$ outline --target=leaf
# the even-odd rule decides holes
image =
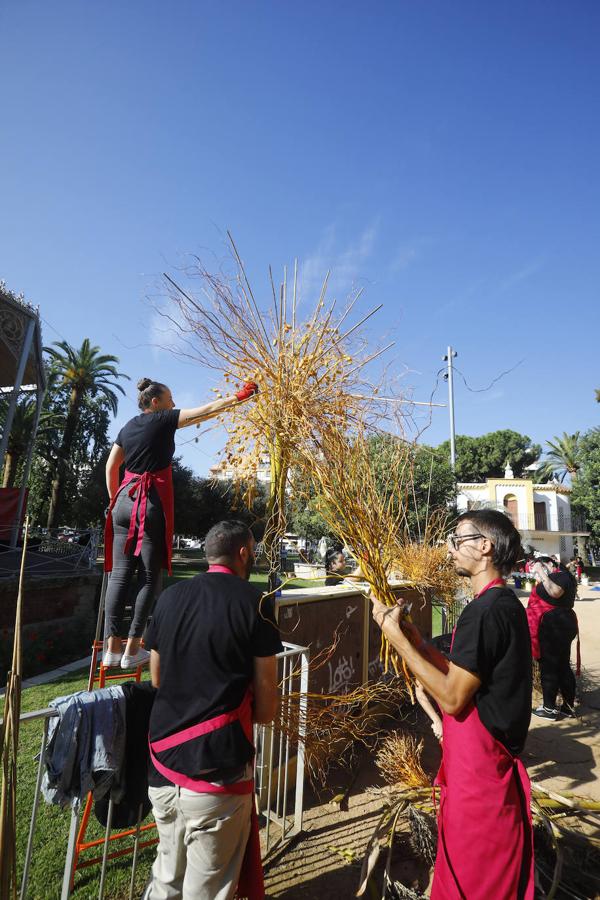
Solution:
[[[405,808],[406,804],[405,800],[401,800],[394,806],[386,808],[368,842],[359,880],[359,887],[355,896],[362,896],[366,889],[371,875],[377,863],[381,850],[381,839],[387,836],[390,823],[395,815],[398,808]]]

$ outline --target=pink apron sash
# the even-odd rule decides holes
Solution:
[[[105,571],[112,571],[113,564],[112,553],[114,530],[113,532],[112,511],[122,490],[127,489],[129,495],[134,501],[124,553],[130,554],[137,526],[138,534],[133,556],[140,556],[144,534],[148,494],[154,485],[160,498],[165,520],[165,553],[166,567],[171,575],[171,566],[174,523],[172,474],[171,464],[166,469],[153,472],[135,473],[126,470],[123,480],[111,501],[107,513],[105,528]]]
[[[157,760],[155,753],[178,746],[201,735],[209,733],[238,720],[248,740],[252,743],[252,689],[250,685],[239,707],[233,710],[187,728],[165,738],[149,743],[150,756],[156,769],[173,784],[198,793],[205,793],[235,795],[244,795],[253,793],[254,782],[253,778],[226,785],[217,785],[207,781],[192,778],[165,766]],[[264,881],[260,845],[259,825],[254,802],[252,803],[250,835],[247,844],[236,894],[239,900],[264,900]]]

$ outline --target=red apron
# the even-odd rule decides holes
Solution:
[[[440,807],[438,817],[438,845],[431,896],[432,900],[534,900],[533,837],[530,806],[530,782],[523,763],[494,738],[481,722],[475,703],[471,701],[457,716],[443,714],[443,759],[435,782],[440,788]],[[487,586],[480,593],[502,582],[497,581]]]
[[[544,600],[537,594],[535,585],[531,592],[526,609],[526,613],[530,632],[533,658],[539,661],[540,657],[539,632],[540,625],[543,618],[546,613],[558,608],[558,607]],[[573,610],[577,627],[576,662],[576,674],[578,678],[581,673],[581,654],[580,639],[577,616]]]
[[[155,753],[178,746],[190,740],[239,720],[247,740],[253,745],[252,710],[252,689],[250,685],[239,707],[231,711],[191,726],[165,738],[149,743],[150,756],[157,771],[174,784],[197,793],[214,793],[234,795],[252,794],[254,786],[254,778],[227,785],[217,785],[210,782],[192,778],[165,766],[157,760]],[[241,869],[236,896],[240,900],[261,900],[265,897],[258,819],[253,801],[251,816],[251,829]],[[210,566],[207,572],[220,572],[235,575],[230,569],[222,566]]]
[[[532,651],[532,655],[534,659],[539,660],[540,656],[539,635],[539,627],[542,619],[546,612],[550,611],[556,607],[539,597],[534,585],[531,591],[526,609],[526,613],[530,632]]]
[[[137,526],[138,534],[133,556],[140,556],[145,527],[145,518],[148,494],[153,486],[157,489],[163,510],[165,521],[165,545],[164,566],[172,574],[171,564],[174,523],[174,504],[172,478],[172,468],[170,464],[166,469],[153,472],[133,473],[126,470],[122,481],[110,504],[107,514],[105,528],[105,557],[104,570],[109,573],[113,567],[113,533],[112,510],[121,491],[129,485],[129,496],[135,499],[131,514],[130,525],[124,554],[130,553]]]

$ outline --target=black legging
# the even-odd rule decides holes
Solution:
[[[548,708],[555,708],[559,690],[564,703],[572,707],[575,701],[576,681],[570,665],[570,656],[571,644],[577,633],[577,624],[574,611],[566,608],[557,608],[546,613],[541,620],[539,630],[540,658],[540,674],[543,697],[543,705]]]
[[[137,536],[137,528],[129,554],[124,553],[134,501],[129,495],[125,487],[119,495],[112,511],[113,527],[113,569],[110,576],[105,600],[106,618],[106,637],[121,636],[124,609],[136,572],[138,588],[129,634],[129,638],[138,638],[142,636],[155,599],[160,590],[162,565],[165,554],[165,523],[162,505],[155,488],[151,488],[147,500],[143,538],[140,557],[133,556]]]

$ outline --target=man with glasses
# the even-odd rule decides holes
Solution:
[[[519,755],[523,750],[531,714],[532,673],[530,640],[525,610],[514,593],[505,586],[504,576],[511,572],[521,552],[521,537],[510,519],[500,511],[483,509],[466,512],[457,519],[455,530],[448,538],[449,552],[458,574],[470,579],[474,597],[462,613],[455,629],[449,660],[424,641],[415,626],[404,621],[401,604],[393,609],[374,601],[373,616],[389,640],[443,712],[442,763],[435,782],[440,786],[440,807],[438,819],[438,847],[431,898],[435,900],[490,900],[532,900],[534,895],[532,838],[529,779]]]

